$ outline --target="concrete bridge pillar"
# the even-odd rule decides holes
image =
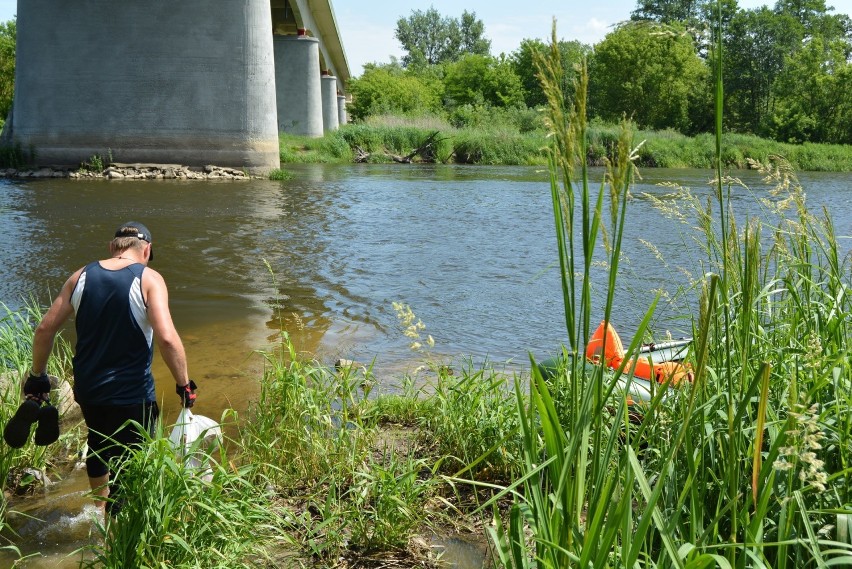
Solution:
[[[275,64],[275,74],[277,97],[278,129],[282,132],[320,138],[323,134],[323,107],[319,57],[319,40],[305,35],[300,31],[299,35],[274,36]]]
[[[325,132],[336,131],[339,127],[338,111],[337,100],[337,79],[326,72],[321,76],[322,90],[322,106],[323,128]]]
[[[77,165],[97,153],[120,162],[155,162],[193,165],[216,164],[260,172],[279,167],[279,156],[274,63],[269,0],[152,2],[148,0],[26,0],[18,3],[16,80],[11,137],[25,148],[33,148],[37,163]]]
[[[348,120],[346,108],[346,98],[342,95],[337,95],[338,115],[338,121],[340,125],[344,125],[348,123]]]

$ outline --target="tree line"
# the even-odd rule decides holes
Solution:
[[[722,61],[726,131],[753,134],[783,142],[852,144],[852,22],[847,14],[835,14],[824,0],[777,0],[773,8],[739,9],[736,0],[639,0],[629,20],[618,25],[595,46],[561,39],[557,44],[562,56],[564,92],[572,98],[577,66],[585,62],[590,69],[588,115],[609,123],[628,116],[642,129],[673,130],[689,135],[712,131],[714,111],[713,68]],[[398,20],[395,33],[405,55],[399,59],[365,65],[363,75],[352,80],[350,115],[355,121],[382,114],[439,115],[457,126],[509,116],[518,126],[532,128],[533,116],[529,111],[546,103],[536,75],[534,57],[549,47],[540,39],[524,39],[511,54],[492,55],[483,22],[466,10],[459,19],[443,15],[434,8],[414,11]],[[723,52],[712,49],[718,21],[721,25]]]

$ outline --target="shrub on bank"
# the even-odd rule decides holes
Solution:
[[[469,128],[478,129],[498,127],[508,129],[514,129],[521,133],[538,132],[544,133],[546,128],[543,119],[544,115],[539,109],[520,107],[499,107],[465,104],[454,109],[449,116],[449,122],[456,128],[462,129]]]
[[[374,153],[385,151],[392,154],[403,155],[418,147],[429,134],[428,130],[417,127],[402,125],[374,126],[362,124],[354,124],[340,129],[340,135],[347,143],[352,148],[358,147],[367,152]]]
[[[800,145],[783,145],[785,152],[780,154],[786,158],[796,170],[816,171],[838,171],[847,172],[852,171],[852,147],[845,145],[837,145],[806,143]]]
[[[429,161],[442,163],[451,162],[462,164],[521,165],[544,164],[546,160],[543,150],[545,137],[539,132],[521,134],[513,129],[465,129],[429,130],[412,126],[353,124],[339,129],[339,136],[358,152],[362,151],[371,155],[368,161],[391,162],[393,156],[404,157],[425,144],[431,136],[437,133],[433,147],[428,153]],[[414,160],[425,161],[423,156],[416,156]]]
[[[509,165],[541,165],[546,164],[546,155],[544,151],[545,139],[543,133],[532,133],[522,134],[511,130],[465,129],[457,132],[453,139],[453,161],[462,164]]]
[[[340,135],[340,131],[334,131],[320,138],[315,138],[306,136],[292,135],[281,133],[279,137],[280,159],[282,163],[350,163],[353,159],[352,150]]]

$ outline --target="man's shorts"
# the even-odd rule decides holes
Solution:
[[[143,439],[138,426],[127,422],[134,421],[140,424],[152,436],[160,412],[156,401],[142,404],[110,406],[100,405],[80,405],[84,419],[88,428],[88,454],[86,459],[87,473],[92,479],[108,474],[110,461],[123,456],[127,449],[139,445]]]

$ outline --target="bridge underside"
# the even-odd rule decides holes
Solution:
[[[195,165],[215,164],[262,172],[279,167],[279,130],[273,22],[276,0],[260,0],[153,2],[149,0],[24,0],[17,5],[17,71],[13,109],[3,137],[33,152],[36,164],[77,165],[95,154],[112,157],[115,162],[156,162]],[[328,70],[335,54],[323,51]]]
[[[339,40],[337,28],[331,5],[330,0],[271,0],[273,31],[276,35],[297,35],[300,29],[306,31],[307,35],[321,39],[319,46],[320,50],[320,66],[338,79],[338,89],[343,90],[344,84],[349,78],[348,66],[342,44]]]

